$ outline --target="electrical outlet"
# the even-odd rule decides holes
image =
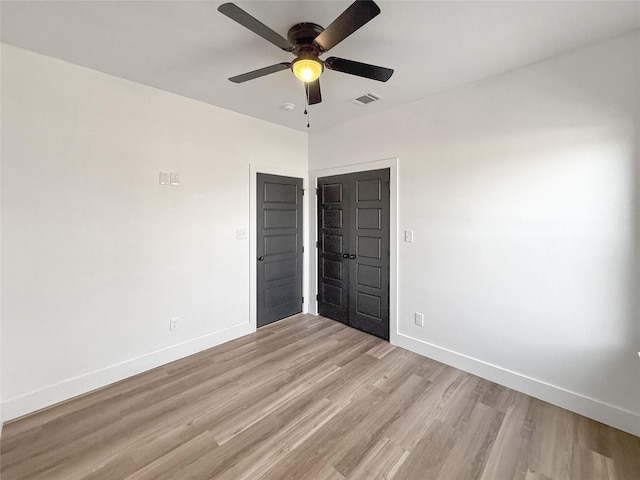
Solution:
[[[170,319],[170,331],[173,331],[178,329],[179,327],[179,317],[174,317]]]
[[[419,326],[423,326],[424,324],[424,315],[423,313],[415,312],[414,317],[415,324]]]
[[[244,228],[237,228],[236,231],[236,239],[240,240],[247,239],[247,230]]]
[[[411,230],[405,230],[404,235],[404,241],[408,243],[413,243],[414,239],[414,232]]]

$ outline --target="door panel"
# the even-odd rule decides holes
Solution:
[[[356,210],[356,228],[361,230],[364,229],[380,230],[382,226],[381,209],[379,208],[360,208]]]
[[[265,209],[264,216],[265,214],[265,225],[267,225],[271,228],[296,228],[297,224],[297,212],[295,209],[287,210],[283,210]]]
[[[264,264],[264,280],[268,283],[277,280],[294,277],[296,274],[298,266],[298,261],[295,259],[282,260],[281,262],[268,262]]]
[[[382,288],[381,267],[361,264],[356,264],[356,279],[358,286],[378,288]]]
[[[382,179],[378,178],[372,179],[364,179],[356,180],[356,201],[360,202],[365,201],[382,201],[382,189],[383,191]]]
[[[389,169],[352,174],[354,187],[352,208],[358,221],[354,222],[350,232],[355,242],[354,252],[357,258],[350,260],[354,274],[350,280],[350,320],[351,326],[383,338],[389,339]]]
[[[320,314],[341,322],[348,325],[349,309],[349,299],[348,294],[349,282],[346,261],[343,256],[347,250],[348,233],[349,213],[345,208],[347,204],[347,185],[340,181],[334,181],[329,177],[325,179],[319,179],[318,190],[319,213],[318,218],[318,232],[319,244],[318,248],[319,282],[318,298]]]
[[[268,231],[265,226],[265,234],[263,243],[264,245],[263,251],[265,255],[288,254],[296,254],[299,239],[299,235],[297,233],[289,234],[275,234]]]
[[[382,259],[382,243],[380,238],[358,235],[356,238],[355,250],[358,257],[361,258]]]
[[[298,203],[298,197],[299,189],[301,189],[301,179],[295,179],[300,181],[300,186],[298,189],[298,181],[294,184],[283,183],[283,179],[287,179],[291,177],[281,177],[273,175],[259,174],[257,175],[260,176],[268,177],[272,180],[270,181],[265,180],[264,189],[264,194],[265,204],[287,204],[294,205]]]
[[[338,182],[339,183],[331,183],[322,185],[321,189],[322,201],[323,205],[334,204],[341,204],[343,200],[343,191],[344,187],[342,183]]]
[[[259,327],[302,311],[302,179],[263,174],[257,174],[257,183],[257,326]]]
[[[385,339],[389,337],[389,169],[321,178],[318,179],[319,238],[320,242],[318,253],[319,275],[319,313]]]
[[[342,281],[343,279],[343,269],[342,262],[337,261],[324,258],[322,261],[322,274],[324,278],[333,280]]]

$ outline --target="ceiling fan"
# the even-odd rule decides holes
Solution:
[[[307,100],[310,105],[317,104],[322,101],[319,78],[325,68],[331,70],[385,82],[390,78],[394,71],[387,68],[331,56],[324,61],[318,58],[353,33],[380,13],[379,7],[372,0],[357,0],[352,4],[325,29],[314,23],[298,23],[290,28],[286,39],[271,29],[233,3],[226,3],[218,7],[218,11],[285,51],[292,53],[296,58],[291,62],[283,62],[229,78],[233,83],[241,83],[283,70],[291,69],[297,78],[304,82]]]

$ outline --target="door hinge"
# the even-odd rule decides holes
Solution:
[[[319,300],[319,296],[320,295],[316,294],[316,301]]]
[[[316,195],[319,195],[319,188],[315,188]]]
[[[304,246],[302,246],[302,253],[304,253]]]
[[[316,248],[319,248],[320,244],[319,240],[318,242],[317,240],[315,244]]]
[[[305,194],[305,189],[301,189],[302,196],[306,195]]]
[[[304,297],[302,297],[302,303],[304,303]]]

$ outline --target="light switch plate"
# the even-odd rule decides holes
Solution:
[[[163,171],[159,172],[159,184],[162,185],[169,185],[170,183],[170,174],[167,172],[161,172]]]
[[[180,184],[179,175],[178,173],[170,173],[170,181],[171,185],[178,185]]]
[[[404,234],[404,238],[405,242],[409,243],[413,243],[414,239],[414,232],[411,230],[405,230]]]
[[[170,331],[173,331],[178,329],[179,327],[179,317],[174,317],[170,319]]]

